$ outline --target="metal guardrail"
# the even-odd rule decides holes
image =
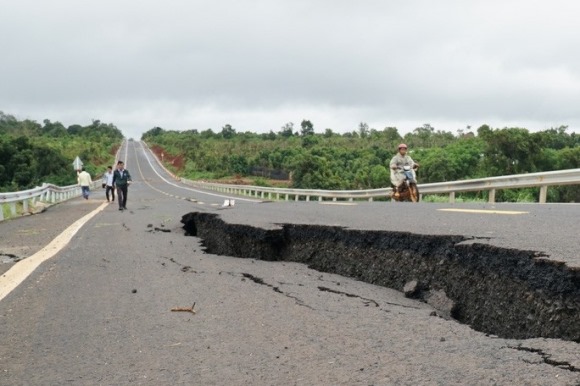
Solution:
[[[436,183],[419,185],[421,194],[436,194],[445,193],[449,194],[450,202],[454,202],[456,192],[480,191],[489,191],[489,202],[494,204],[496,190],[500,189],[512,189],[532,187],[540,187],[538,203],[546,203],[548,186],[576,185],[580,185],[580,169],[567,169],[558,171],[531,173],[458,181],[443,183]]]
[[[4,221],[4,206],[8,205],[11,216],[14,217],[18,215],[18,207],[22,207],[21,212],[24,214],[31,213],[31,206],[34,207],[38,201],[47,204],[53,204],[81,196],[83,191],[78,184],[61,187],[52,184],[44,183],[42,186],[27,190],[15,192],[4,193],[0,193],[0,221]],[[97,189],[101,184],[101,180],[99,176],[91,185],[91,189]],[[120,151],[124,144],[127,145],[126,140],[124,140],[115,155],[115,159],[119,159]]]
[[[540,187],[539,203],[546,203],[548,186],[565,185],[580,185],[580,169],[568,169],[568,170],[512,175],[459,181],[423,184],[418,185],[421,195],[432,194],[448,194],[450,203],[455,202],[455,193],[459,192],[482,191],[489,191],[489,202],[494,204],[496,190],[531,187]],[[254,197],[262,199],[279,200],[294,200],[298,201],[302,199],[309,201],[314,199],[319,201],[330,200],[334,201],[343,200],[366,200],[371,201],[375,198],[384,198],[390,196],[392,188],[386,188],[367,190],[313,190],[277,188],[241,185],[221,184],[187,180],[182,178],[182,182],[194,187],[216,191],[221,193]]]
[[[19,207],[22,206],[22,214],[30,213],[32,208],[39,202],[47,204],[52,204],[68,200],[82,195],[82,191],[79,185],[73,185],[61,187],[51,184],[44,183],[42,186],[27,190],[7,193],[0,193],[0,221],[4,220],[4,212],[3,208],[6,203],[9,208],[12,217],[17,216]],[[100,181],[94,181],[91,187],[93,189],[100,185]]]

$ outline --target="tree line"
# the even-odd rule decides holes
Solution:
[[[68,185],[76,183],[76,174],[73,169],[72,163],[76,156],[80,157],[87,171],[93,175],[102,173],[106,164],[110,163],[123,137],[121,131],[111,124],[106,124],[94,119],[90,125],[82,126],[77,124],[65,127],[59,122],[52,122],[46,119],[40,124],[31,120],[18,120],[14,116],[6,114],[0,111],[0,191],[6,192],[22,190],[32,188],[46,182],[58,185]]]
[[[421,166],[418,172],[419,183],[438,182],[545,171],[580,168],[580,136],[563,126],[532,133],[524,128],[492,128],[485,124],[474,130],[468,127],[455,133],[436,129],[427,123],[402,136],[396,127],[386,127],[381,130],[370,128],[364,121],[353,131],[340,134],[328,128],[321,133],[316,132],[311,121],[303,120],[298,128],[291,121],[276,131],[266,133],[240,132],[228,124],[215,133],[212,129],[177,131],[155,127],[143,134],[142,139],[153,145],[162,147],[168,158],[183,157],[183,166],[173,171],[187,178],[215,180],[228,177],[251,177],[256,185],[270,185],[269,178],[284,178],[286,186],[307,189],[350,190],[388,187],[390,183],[388,165],[399,143],[404,142],[409,146],[410,154]],[[45,182],[64,185],[76,183],[76,175],[72,169],[72,162],[76,156],[80,157],[91,175],[100,174],[111,160],[123,138],[122,132],[113,125],[94,120],[86,126],[76,124],[66,127],[60,123],[45,119],[42,124],[29,120],[19,120],[0,111],[0,191],[15,191],[30,188]],[[559,202],[580,202],[580,186],[564,186],[549,190],[548,200]],[[499,191],[496,196],[497,201],[515,201],[537,196],[537,189],[521,189],[516,191]],[[466,194],[485,198],[486,192]]]
[[[522,128],[492,128],[485,124],[475,130],[468,128],[455,133],[436,129],[427,123],[402,136],[395,127],[386,127],[382,130],[371,129],[363,121],[355,131],[340,134],[327,129],[322,133],[316,133],[312,122],[303,119],[298,129],[291,123],[284,124],[279,131],[260,134],[249,132],[237,132],[229,123],[216,133],[212,129],[179,131],[154,127],[141,136],[148,144],[162,147],[168,156],[182,156],[186,159],[183,168],[174,171],[189,179],[218,179],[231,176],[270,176],[276,174],[290,175],[289,186],[294,188],[340,190],[381,188],[390,186],[388,165],[399,143],[404,142],[409,146],[410,154],[421,166],[418,172],[419,183],[440,182],[514,174],[580,168],[580,136],[569,132],[566,126],[535,132]],[[580,189],[576,186],[549,189],[548,200],[560,202],[580,201]],[[498,192],[496,199],[508,201],[529,200],[537,195],[537,188]],[[486,198],[487,192],[466,194]],[[267,184],[266,179],[257,178],[257,184]]]

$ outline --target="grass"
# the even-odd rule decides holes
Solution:
[[[426,195],[422,197],[422,202],[437,203],[449,203],[449,195],[443,195],[429,194],[431,195]],[[469,197],[456,196],[455,203],[486,203],[489,201],[485,198]]]
[[[16,206],[16,213],[14,216],[11,209],[12,203],[10,203],[0,204],[0,208],[2,211],[3,215],[3,219],[6,220],[13,218],[22,216],[26,214],[28,214],[24,212],[24,206],[22,201],[15,202]],[[32,200],[28,200],[28,206],[29,210],[34,208],[34,203],[33,205]]]
[[[22,214],[23,210],[23,206],[21,202],[17,202],[16,205],[16,215],[12,214],[11,206],[12,208],[12,203],[6,204],[0,204],[1,207],[2,205],[3,218],[6,220],[11,218],[20,216]]]

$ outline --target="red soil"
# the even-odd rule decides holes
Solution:
[[[169,166],[173,169],[178,172],[183,170],[185,165],[185,159],[183,155],[179,155],[175,156],[171,154],[164,150],[161,146],[157,145],[152,145],[150,148],[158,158],[162,161],[164,165]]]

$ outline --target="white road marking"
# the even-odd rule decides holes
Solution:
[[[10,269],[0,277],[0,301],[6,296],[32,273],[40,264],[54,256],[68,244],[72,238],[81,228],[87,222],[106,207],[109,205],[106,201],[97,208],[75,222],[66,229],[51,242],[35,254],[18,262]]]
[[[175,187],[186,190],[207,195],[223,198],[232,198],[231,196],[227,196],[219,194],[212,193],[182,186],[176,184],[166,179],[157,172],[150,159],[147,151],[141,143],[141,147],[143,150],[143,154],[150,166],[154,173],[166,183]],[[258,203],[262,200],[249,199],[238,197],[236,195],[235,199],[243,201]],[[136,154],[137,154],[136,145],[134,148]],[[142,177],[143,177],[140,167],[139,167]]]
[[[497,214],[512,215],[527,214],[530,212],[524,211],[517,211],[495,210],[484,210],[468,209],[450,208],[447,208],[443,209],[438,209],[439,211],[458,212],[467,213],[490,214]]]

